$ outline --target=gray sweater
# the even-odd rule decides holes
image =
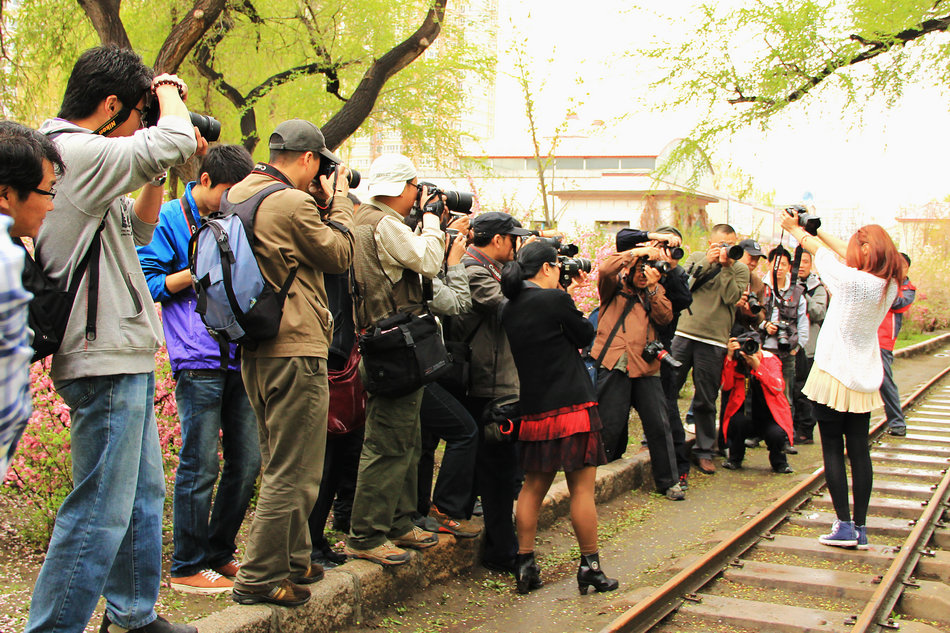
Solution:
[[[154,368],[154,354],[162,343],[161,326],[134,247],[149,243],[156,225],[143,222],[134,213],[132,199],[127,196],[170,167],[184,162],[197,149],[191,122],[178,117],[163,117],[156,127],[140,130],[130,137],[111,138],[98,135],[62,119],[48,119],[39,130],[45,133],[64,132],[54,138],[67,169],[58,179],[53,211],[48,214],[36,240],[36,257],[50,278],[64,286],[71,281],[73,272],[87,250],[100,223],[105,218],[99,267],[97,334],[95,340],[87,341],[85,336],[88,270],[79,287],[61,348],[53,357],[52,376],[55,381],[83,377],[152,372]]]

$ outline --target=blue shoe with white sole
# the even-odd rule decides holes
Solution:
[[[840,547],[856,547],[858,544],[858,535],[853,521],[845,521],[835,520],[830,534],[820,536],[818,540],[821,544]]]

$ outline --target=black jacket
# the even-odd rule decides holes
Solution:
[[[520,381],[520,400],[522,412],[526,414],[542,413],[571,405],[596,401],[596,393],[578,350],[590,344],[595,332],[594,327],[576,307],[569,294],[559,289],[544,289],[526,281],[518,297],[507,304],[502,313],[502,323],[507,333]]]
[[[682,266],[677,265],[661,279],[660,283],[664,288],[667,298],[671,301],[673,312],[673,319],[669,324],[662,326],[656,326],[657,336],[669,350],[677,326],[680,313],[690,307],[692,298],[688,283],[688,277]]]

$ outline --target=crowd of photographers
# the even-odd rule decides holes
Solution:
[[[538,510],[556,472],[565,471],[571,496],[571,516],[581,555],[576,578],[581,592],[618,588],[599,566],[594,491],[596,466],[621,458],[628,448],[631,408],[638,413],[657,491],[672,501],[685,499],[691,465],[712,475],[719,454],[724,468],[741,469],[746,449],[764,440],[774,472],[788,473],[795,444],[812,442],[815,417],[802,391],[829,298],[806,253],[763,248],[723,223],[710,229],[707,250],[685,255],[676,227],[619,231],[614,252],[598,264],[599,309],[583,316],[567,292],[586,281],[592,266],[566,238],[528,230],[506,212],[471,214],[472,196],[420,182],[411,160],[395,154],[377,157],[367,175],[368,199],[361,202],[349,191],[361,179],[328,150],[319,127],[297,118],[280,124],[268,138],[269,159],[256,165],[243,147],[207,144],[217,136],[216,121],[187,112],[187,87],[177,76],[152,74],[133,52],[103,46],[83,53],[69,80],[61,111],[38,131],[0,122],[0,248],[4,258],[2,378],[1,464],[4,471],[29,415],[28,360],[52,354],[53,385],[70,408],[74,489],[62,505],[31,605],[27,631],[82,631],[102,595],[107,601],[100,632],[184,633],[194,628],[167,622],[153,611],[160,583],[164,481],[154,415],[154,356],[164,336],[175,380],[182,439],[174,490],[172,588],[195,593],[229,592],[241,604],[301,605],[311,597],[306,587],[349,556],[389,566],[409,562],[408,550],[436,546],[439,532],[470,539],[484,533],[483,565],[515,576],[521,594],[542,586],[534,549]],[[180,198],[162,203],[164,172],[196,155],[200,167]],[[882,355],[888,362],[901,315],[914,297],[906,279],[882,335]],[[677,397],[692,369],[694,393],[689,409],[696,440],[689,455]],[[241,562],[234,543],[260,476],[257,503]],[[884,385],[893,434],[904,433],[892,381]],[[66,296],[66,303],[40,309],[41,281]],[[333,528],[347,533],[344,551],[335,550],[324,534],[332,510]],[[242,308],[243,283],[256,275],[265,282]],[[8,242],[5,235],[34,238],[33,258]],[[235,243],[221,227],[229,216],[246,241]],[[217,255],[224,264],[203,275],[201,261]],[[37,321],[43,312],[61,315],[61,328]],[[442,440],[446,445],[435,477],[435,449]],[[219,330],[212,320],[217,310],[229,317]],[[819,221],[797,208],[801,226]],[[35,296],[27,327],[27,287]]]

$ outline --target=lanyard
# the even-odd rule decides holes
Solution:
[[[274,179],[287,185],[292,188],[296,188],[287,176],[272,166],[266,163],[258,163],[254,166],[253,171],[260,172]]]
[[[476,247],[472,246],[466,252],[490,272],[496,281],[500,281],[500,272],[487,256],[480,252]]]
[[[197,182],[188,182],[185,188],[183,198],[182,209],[191,234],[192,236],[198,229],[199,224],[201,220],[200,214],[192,193],[192,189]],[[187,203],[188,208],[187,209],[185,203]]]

